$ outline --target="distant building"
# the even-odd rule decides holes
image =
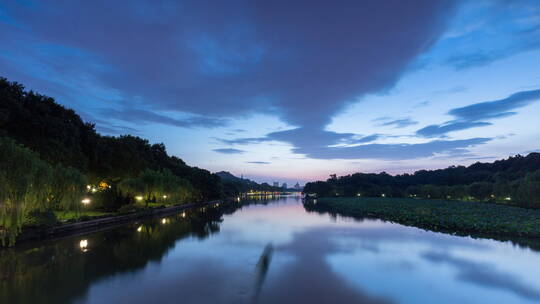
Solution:
[[[301,188],[298,182],[297,182],[294,187],[294,189],[299,190],[301,190]]]
[[[273,182],[273,186],[275,187],[279,187],[279,182]]]
[[[288,188],[287,183],[283,183],[282,186],[283,189],[287,189]]]

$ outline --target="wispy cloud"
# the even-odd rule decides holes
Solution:
[[[212,150],[219,153],[228,154],[241,154],[245,152],[246,151],[238,149],[232,148],[220,148],[216,149],[214,149]]]
[[[381,126],[391,126],[395,128],[404,128],[409,126],[418,124],[418,122],[413,120],[409,118],[399,118],[401,119],[397,119],[389,121],[379,124]]]
[[[155,123],[169,125],[177,127],[188,128],[200,127],[209,128],[221,127],[226,125],[230,121],[226,119],[190,115],[190,117],[184,118],[175,118],[152,111],[132,108],[115,109],[111,108],[101,109],[101,114],[106,115],[111,119],[115,119],[138,124]]]
[[[368,143],[373,141],[380,137],[380,134],[375,134],[363,137],[359,139],[353,134],[347,133],[340,133],[329,131],[306,130],[302,128],[288,130],[270,133],[266,137],[252,138],[241,138],[233,140],[222,140],[230,144],[238,144],[242,145],[247,144],[259,143],[267,141],[279,141],[288,143],[293,146],[292,151],[295,153],[302,154],[309,158],[320,159],[385,159],[389,160],[410,159],[426,157],[430,157],[440,153],[444,153],[452,155],[462,155],[467,152],[470,147],[483,144],[491,140],[491,138],[475,138],[460,140],[438,140],[425,143],[413,144],[402,143],[394,144],[384,144]],[[347,146],[339,145],[344,143],[349,145]],[[311,137],[312,134],[316,134],[315,136]],[[357,145],[361,143],[366,143],[366,144]]]
[[[492,123],[485,121],[489,120],[511,116],[517,114],[513,110],[521,108],[540,100],[540,89],[537,90],[523,91],[512,94],[506,98],[493,101],[489,101],[477,103],[471,105],[450,110],[448,114],[454,116],[455,119],[439,125],[430,125],[418,130],[416,134],[423,137],[434,137],[443,136],[450,132],[469,129],[471,128],[491,125]]]

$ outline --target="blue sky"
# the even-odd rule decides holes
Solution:
[[[225,170],[260,181],[302,182],[326,178],[330,173],[381,172],[397,173],[498,159],[540,149],[539,117],[540,105],[540,1],[446,1],[416,0],[413,5],[407,1],[202,1],[25,1],[0,3],[0,76],[22,83],[28,88],[53,97],[60,103],[77,111],[87,121],[94,122],[101,133],[110,135],[135,134],[167,145],[169,153],[180,157],[190,164],[216,171]]]

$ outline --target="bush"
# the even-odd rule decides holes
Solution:
[[[124,196],[122,192],[118,191],[114,185],[112,188],[106,189],[98,192],[92,195],[92,202],[91,209],[98,210],[109,211],[109,212],[118,210],[122,207],[133,203],[134,199],[129,195]]]
[[[146,209],[142,206],[135,204],[127,204],[129,205],[124,205],[118,209],[118,213],[130,213],[144,210]]]
[[[31,211],[25,216],[24,223],[25,226],[37,227],[44,226],[52,226],[58,223],[59,222],[54,212],[50,210],[42,211],[36,209]]]

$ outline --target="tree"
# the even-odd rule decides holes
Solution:
[[[147,207],[150,202],[155,202],[160,201],[164,203],[169,202],[184,203],[193,195],[193,189],[188,181],[177,176],[166,170],[161,171],[149,170],[145,170],[137,177],[123,180],[118,186],[121,191],[136,197],[140,196],[144,198]]]
[[[51,183],[49,197],[49,201],[53,207],[58,210],[73,210],[79,212],[81,207],[81,200],[85,193],[85,187],[87,183],[86,178],[80,172],[73,168],[65,168],[59,165],[54,167],[50,181]]]
[[[46,199],[45,183],[50,175],[50,166],[40,160],[38,156],[28,149],[17,144],[12,140],[0,136],[0,237],[2,245],[13,244],[17,235],[21,229],[24,217],[32,208],[44,208]]]

